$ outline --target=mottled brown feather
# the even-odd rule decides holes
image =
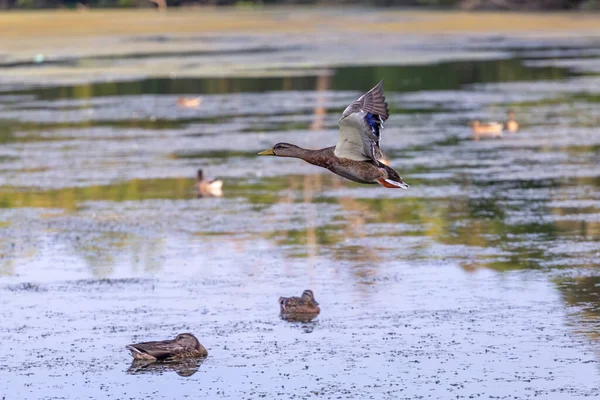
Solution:
[[[355,182],[366,184],[377,184],[379,179],[392,179],[400,183],[405,183],[397,172],[383,163],[376,165],[372,162],[355,161],[347,159],[339,158],[334,155],[335,146],[317,150],[310,150],[304,149],[301,159],[312,164],[326,168],[338,175]]]
[[[320,314],[320,309],[317,302],[315,301],[312,292],[313,291],[305,290],[301,297],[279,297],[280,311],[283,314]]]

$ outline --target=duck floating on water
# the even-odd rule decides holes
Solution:
[[[177,105],[181,107],[188,108],[194,108],[198,107],[201,103],[203,98],[199,97],[191,98],[179,97],[176,102]]]
[[[474,140],[478,141],[481,138],[499,138],[503,137],[503,133],[504,125],[498,122],[491,122],[483,123],[477,120],[474,120],[469,123],[473,133]]]
[[[489,122],[483,123],[477,120],[470,121],[469,124],[473,132],[474,140],[478,140],[481,138],[499,138],[503,137],[504,130],[513,133],[518,132],[519,125],[515,118],[515,114],[513,110],[509,109],[506,114],[508,119],[504,123],[496,122]]]
[[[205,347],[201,345],[197,338],[192,333],[181,333],[174,340],[154,341],[128,345],[126,347],[131,353],[134,359],[139,360],[155,361],[202,357],[206,357],[208,353]]]
[[[406,189],[410,186],[405,183],[397,172],[379,160],[384,157],[380,147],[381,133],[384,122],[389,118],[389,110],[383,93],[382,80],[377,85],[346,108],[343,112],[339,122],[340,132],[337,145],[317,150],[305,149],[289,143],[277,143],[271,148],[257,154],[262,155],[299,158],[311,164],[325,168],[338,175],[355,182],[366,184],[380,184],[387,188],[401,188]]]
[[[197,175],[197,181],[195,185],[196,192],[198,197],[218,197],[222,196],[222,191],[223,181],[214,179],[204,179],[203,169],[199,169]]]
[[[300,297],[279,297],[280,312],[282,316],[287,317],[301,316],[312,317],[311,319],[317,316],[320,312],[319,304],[315,299],[312,290],[304,290]]]

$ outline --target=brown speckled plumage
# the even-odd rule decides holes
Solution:
[[[150,361],[179,359],[197,357],[204,357],[208,355],[206,348],[200,344],[197,338],[190,333],[182,333],[172,340],[145,342],[126,346],[136,360],[146,360]]]
[[[402,179],[397,172],[382,162],[364,161],[357,161],[343,158],[339,158],[334,155],[335,146],[325,148],[316,150],[304,149],[292,144],[284,143],[280,143],[273,147],[275,151],[282,150],[282,153],[292,152],[294,156],[277,154],[283,157],[290,157],[299,158],[311,164],[325,168],[338,175],[355,182],[366,184],[378,184],[380,180],[387,179],[391,179],[398,182],[404,183]]]
[[[312,314],[316,315],[320,313],[319,303],[314,299],[313,291],[309,290],[305,290],[300,297],[279,297],[280,310],[281,314]]]

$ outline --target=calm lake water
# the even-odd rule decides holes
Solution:
[[[56,84],[45,76],[0,86],[0,343],[0,399],[166,398],[440,398],[565,399],[597,396],[600,382],[600,40],[544,41],[491,39],[475,48],[464,41],[474,58],[407,65],[390,63],[333,65],[326,69],[277,75],[276,64],[268,77],[146,78],[107,82],[99,79],[73,85]],[[315,149],[336,144],[338,116],[347,105],[382,78],[391,113],[383,134],[382,148],[411,188],[405,191],[355,184],[298,160],[255,156],[280,140]],[[172,338],[180,332],[193,332],[210,352],[206,361],[135,366],[124,346],[133,342]],[[298,295],[309,287],[323,308],[320,316],[311,323],[289,323],[278,318],[278,296]],[[514,109],[522,130],[499,140],[472,141],[468,120],[502,120],[508,107]],[[197,168],[224,181],[223,197],[196,199],[193,187]],[[65,68],[84,68],[87,63],[127,63],[126,56],[94,60],[69,60]],[[203,97],[198,108],[177,107],[179,96]],[[20,65],[6,63],[0,70],[56,68],[56,64]],[[193,57],[196,63],[199,54],[161,55],[160,59]],[[436,38],[421,39],[434,54]],[[299,47],[295,52],[309,58],[310,48]],[[135,62],[157,62],[137,54]],[[490,50],[502,55],[479,57]]]

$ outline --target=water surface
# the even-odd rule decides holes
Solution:
[[[600,253],[600,88],[598,43],[511,42],[500,45],[505,57],[482,60],[476,51],[490,52],[489,43],[470,42],[474,60],[435,61],[414,65],[397,64],[337,66],[290,76],[276,69],[267,77],[142,78],[128,81],[49,84],[44,78],[6,86],[0,96],[0,313],[1,318],[0,393],[8,398],[146,398],[150,396],[224,398],[528,398],[563,399],[596,396],[600,379],[600,287],[598,270]],[[392,116],[385,126],[383,146],[393,166],[411,186],[408,192],[354,184],[298,160],[255,156],[279,140],[314,148],[335,144],[340,110],[383,78]],[[165,339],[187,331],[195,333],[210,352],[206,361],[143,367],[133,364],[124,346],[130,342]],[[289,323],[278,318],[278,296],[298,294],[311,287],[323,313],[311,323]],[[473,142],[467,121],[502,119],[507,108],[514,108],[522,130],[499,140]],[[225,181],[222,198],[196,198],[193,188],[197,168]],[[202,95],[201,106],[191,109],[177,107],[177,97]],[[437,44],[432,38],[423,40],[433,50]],[[138,54],[127,59],[152,61]],[[93,62],[120,61],[118,56]]]

